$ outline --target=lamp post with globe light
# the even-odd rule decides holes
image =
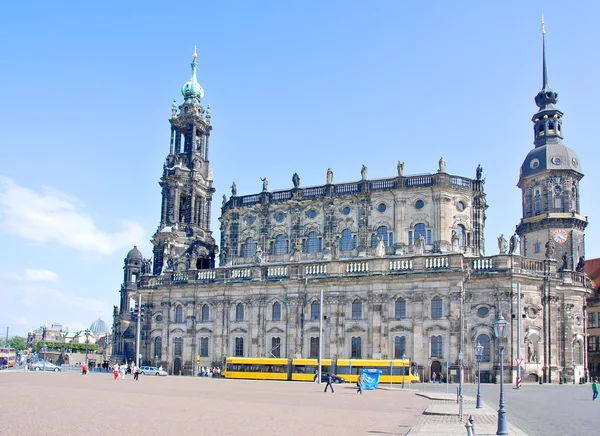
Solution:
[[[507,337],[508,322],[503,318],[502,314],[499,314],[498,318],[494,324],[494,330],[495,336],[499,343],[500,373],[500,392],[498,416],[497,429],[496,435],[508,435],[504,395],[504,367],[503,363],[504,347],[502,344],[503,340]]]
[[[480,364],[482,359],[484,347],[478,342],[476,347],[475,348],[475,353],[478,365],[477,376],[477,389],[476,404],[476,408],[482,408],[481,400],[480,381]]]

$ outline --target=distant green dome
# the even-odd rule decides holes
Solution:
[[[182,87],[181,91],[183,96],[186,100],[191,98],[199,100],[203,98],[204,93],[202,88],[198,82],[196,77],[197,65],[196,61],[197,55],[195,51],[193,57],[193,62],[191,63],[192,73],[190,79]]]

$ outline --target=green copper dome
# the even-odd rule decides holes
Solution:
[[[191,64],[192,72],[190,79],[183,85],[181,91],[183,96],[186,100],[193,99],[202,100],[204,93],[202,88],[198,82],[196,76],[197,66],[196,57],[197,59],[196,49],[193,55],[193,60]]]

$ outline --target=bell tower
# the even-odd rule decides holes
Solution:
[[[549,85],[547,72],[545,42],[545,24],[542,20],[543,52],[542,90],[535,96],[535,102],[539,109],[532,118],[535,148],[530,151],[522,164],[518,186],[522,191],[522,218],[515,231],[521,238],[521,254],[531,258],[543,259],[547,256],[557,260],[559,268],[565,270],[575,270],[580,260],[584,255],[584,231],[587,225],[587,218],[580,213],[579,183],[583,176],[580,162],[575,152],[563,145],[563,113],[555,107],[559,96]]]
[[[183,103],[178,106],[174,99],[172,107],[169,153],[163,167],[163,173],[159,183],[162,189],[162,202],[160,224],[152,240],[154,257],[153,274],[157,275],[166,270],[182,271],[190,269],[203,269],[214,268],[214,261],[217,249],[210,227],[211,206],[214,189],[212,185],[212,171],[209,167],[209,138],[212,131],[210,105],[205,110],[201,103],[204,92],[197,80],[197,54],[194,48],[190,79],[182,86]]]

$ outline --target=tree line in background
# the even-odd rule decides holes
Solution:
[[[69,350],[72,352],[86,352],[86,343],[72,343],[64,344],[58,341],[40,341],[34,346],[34,350],[39,351],[44,347],[48,350]],[[27,349],[27,339],[24,337],[18,336],[8,337],[8,344],[10,348],[14,348],[17,354],[21,351]],[[97,344],[87,344],[87,351],[92,352],[99,348]],[[6,346],[4,341],[0,340],[0,344]]]

